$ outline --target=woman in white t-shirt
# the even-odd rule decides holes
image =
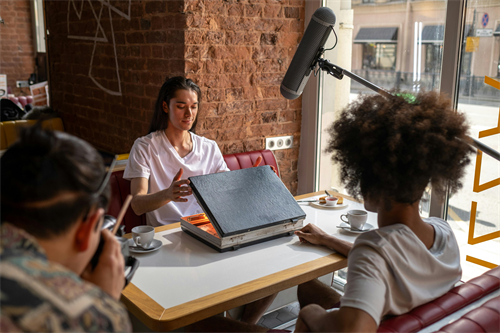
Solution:
[[[124,178],[131,180],[132,208],[137,215],[146,214],[148,225],[158,226],[179,221],[181,217],[203,212],[192,195],[188,177],[221,172],[229,170],[215,141],[197,135],[193,133],[197,120],[201,97],[200,89],[192,80],[181,77],[173,77],[165,81],[160,90],[148,135],[137,139],[132,148],[124,174]]]
[[[401,94],[388,98],[380,95],[362,96],[346,108],[329,130],[331,137],[327,151],[333,153],[333,160],[339,164],[342,180],[348,192],[357,198],[364,198],[365,209],[377,213],[378,229],[361,234],[352,245],[324,232],[316,226],[309,224],[296,233],[302,241],[328,247],[348,257],[347,283],[342,297],[315,279],[299,287],[298,294],[302,309],[297,322],[296,331],[375,332],[384,316],[403,314],[444,294],[451,289],[461,276],[460,257],[457,241],[449,224],[440,218],[421,218],[419,208],[419,202],[426,187],[430,183],[435,191],[441,191],[446,187],[452,194],[462,186],[460,180],[469,161],[468,154],[474,150],[465,142],[468,129],[464,115],[452,109],[450,100],[436,92],[421,92],[417,95]],[[340,309],[331,309],[340,299]]]

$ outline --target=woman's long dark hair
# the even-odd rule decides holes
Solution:
[[[169,115],[163,111],[163,102],[166,102],[168,106],[170,101],[173,98],[178,90],[184,90],[196,92],[198,99],[198,113],[200,109],[201,99],[201,90],[191,79],[187,79],[181,76],[176,76],[178,77],[167,78],[161,88],[156,103],[148,134],[160,130],[165,130],[168,126],[168,121]],[[198,117],[196,117],[190,131],[194,133]]]

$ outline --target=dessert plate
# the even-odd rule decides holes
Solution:
[[[339,209],[343,209],[349,206],[347,203],[337,204],[334,206],[328,206],[325,204],[318,203],[320,202],[318,201],[314,202],[310,202],[310,205],[317,208],[328,209],[338,210]]]
[[[130,252],[135,253],[147,253],[152,252],[157,250],[162,247],[162,243],[160,240],[154,239],[148,249],[144,249],[136,245],[133,239],[130,239],[128,243]]]

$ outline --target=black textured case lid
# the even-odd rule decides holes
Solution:
[[[196,198],[221,238],[263,228],[276,224],[285,223],[305,218],[306,215],[281,180],[268,165],[238,170],[206,175],[190,177],[191,187]]]

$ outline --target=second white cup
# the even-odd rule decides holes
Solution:
[[[136,245],[144,249],[149,249],[154,238],[155,231],[153,226],[137,226],[132,229],[132,237]]]
[[[362,230],[367,220],[367,212],[363,210],[351,210],[346,213],[341,215],[341,220],[351,226],[351,230]],[[344,217],[346,217],[346,220],[344,220]]]

